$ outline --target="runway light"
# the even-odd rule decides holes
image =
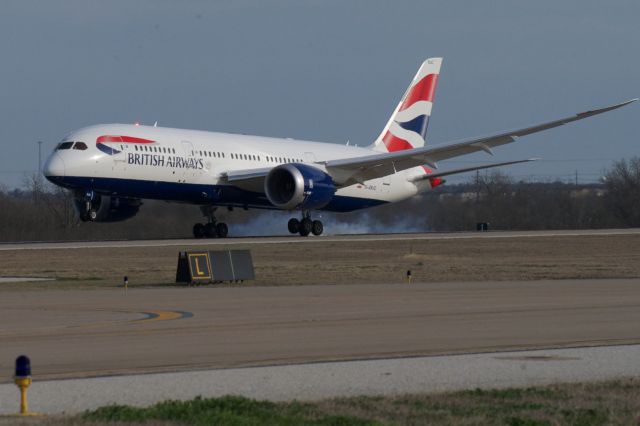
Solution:
[[[412,274],[411,270],[407,270],[406,275],[407,282],[410,284],[412,280]]]
[[[28,411],[27,390],[32,382],[30,361],[28,357],[23,354],[16,359],[15,366],[15,374],[14,378],[15,384],[19,387],[21,395],[20,402],[20,415],[26,416],[31,414]]]

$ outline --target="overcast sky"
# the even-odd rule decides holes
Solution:
[[[0,5],[0,83],[0,183],[12,188],[21,185],[23,174],[37,170],[37,140],[43,140],[45,156],[67,132],[90,124],[114,122],[158,124],[164,126],[244,133],[366,145],[376,138],[422,60],[433,55],[445,57],[427,142],[433,144],[527,125],[640,96],[640,2],[636,0],[438,1],[175,1],[57,1],[1,0]],[[496,149],[496,156],[474,155],[442,163],[441,170],[474,162],[543,157],[544,162],[505,169],[516,177],[572,175],[577,169],[581,180],[592,181],[614,160],[640,154],[640,104],[635,104],[614,112],[523,139],[513,145]]]

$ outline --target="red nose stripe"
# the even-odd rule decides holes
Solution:
[[[111,142],[135,143],[142,144],[148,144],[155,143],[155,141],[146,139],[128,136],[112,135],[104,135],[98,137],[96,143]]]

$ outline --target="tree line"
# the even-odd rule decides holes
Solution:
[[[487,222],[491,230],[595,229],[599,228],[640,227],[640,157],[617,161],[605,174],[602,184],[579,185],[557,182],[541,183],[516,180],[500,172],[472,176],[465,184],[440,186],[435,190],[403,202],[366,210],[342,214],[320,213],[328,233],[459,231],[475,230],[478,222]],[[37,176],[29,176],[21,189],[0,188],[0,241],[29,241],[174,238],[190,237],[193,224],[204,221],[200,210],[194,206],[156,201],[145,201],[139,213],[130,220],[114,223],[84,223],[79,221],[72,205],[72,193],[44,182]],[[253,210],[249,211],[237,210],[230,212],[222,208],[218,210],[218,217],[230,225],[230,235],[286,235],[286,221],[293,213]]]

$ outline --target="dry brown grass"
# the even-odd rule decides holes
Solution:
[[[391,283],[403,281],[407,270],[411,269],[414,282],[427,282],[607,278],[629,278],[640,277],[640,235],[611,235],[607,236],[582,236],[468,239],[452,240],[418,240],[371,242],[316,242],[312,244],[254,244],[232,248],[246,248],[252,250],[257,278],[252,285],[298,285],[358,283]],[[108,287],[121,285],[123,276],[128,275],[131,285],[173,285],[179,247],[127,248],[104,248],[6,251],[0,252],[0,264],[3,276],[22,276],[55,277],[58,281],[23,284],[0,284],[1,289],[82,288]]]
[[[385,424],[422,425],[426,424],[449,425],[625,425],[640,424],[640,378],[595,383],[563,384],[535,388],[494,390],[475,390],[451,393],[424,395],[408,395],[389,397],[338,398],[319,402],[316,406],[323,412],[331,412],[337,415],[347,415],[365,418]]]

